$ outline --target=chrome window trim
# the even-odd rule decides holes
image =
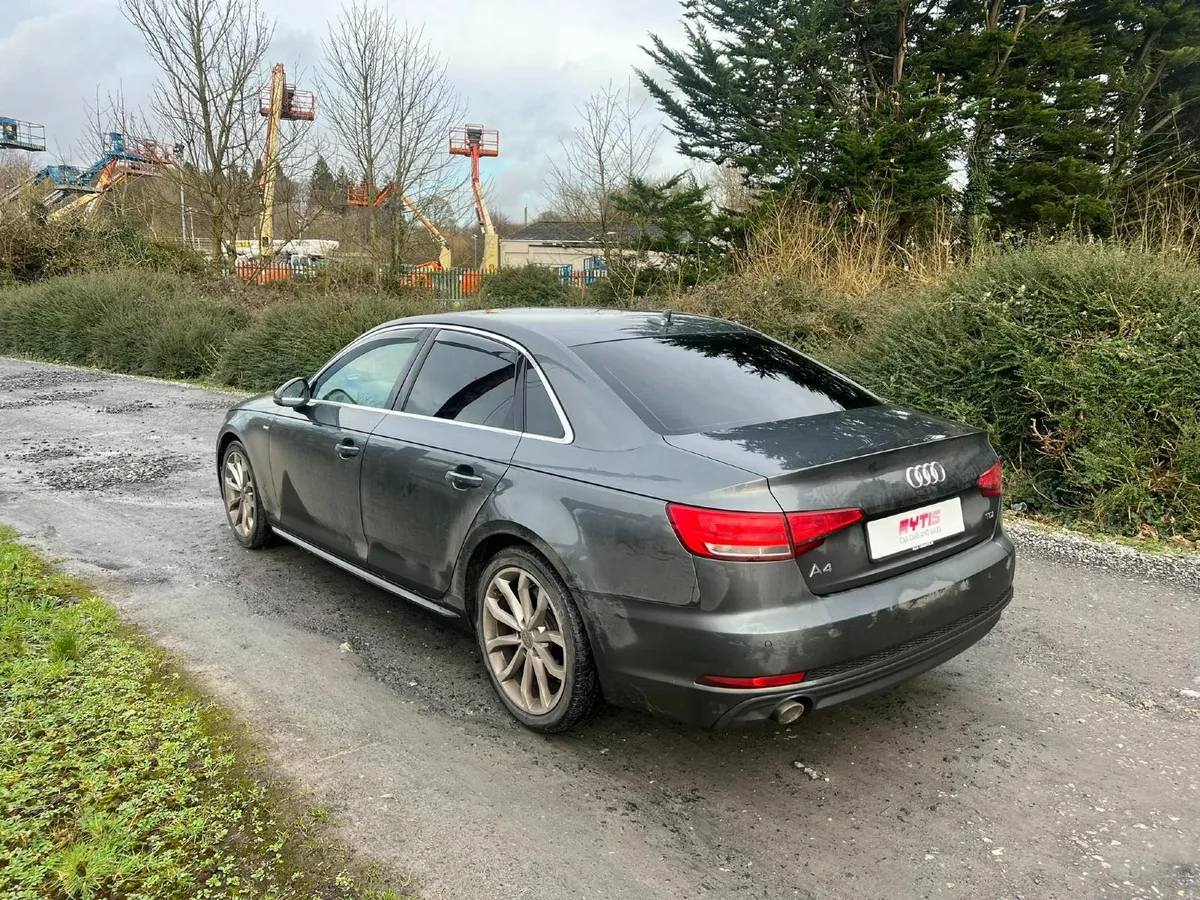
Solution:
[[[344,357],[353,351],[359,346],[371,339],[380,336],[384,331],[391,332],[400,332],[408,330],[423,330],[428,326],[405,326],[394,326],[384,329],[378,327],[359,336],[324,364],[308,381],[310,387],[315,385],[326,371],[335,365]],[[361,407],[366,408],[375,409],[375,407]]]
[[[367,340],[402,331],[432,329],[465,333],[493,340],[511,347],[523,356],[537,372],[554,408],[564,432],[562,437],[551,437],[523,431],[512,430],[395,410],[324,400],[312,400],[310,405],[322,405],[360,409],[378,413],[435,422],[447,423],[497,433],[514,435],[559,444],[572,444],[575,435],[569,420],[546,373],[526,348],[512,339],[486,330],[457,325],[442,324],[434,322],[412,322],[401,325],[380,326],[360,336],[326,364],[312,379],[312,383],[316,382],[325,371],[342,357]]]

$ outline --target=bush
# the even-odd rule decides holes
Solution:
[[[578,305],[582,303],[582,292],[561,280],[556,272],[549,268],[531,265],[521,267],[503,268],[485,276],[482,280],[476,299],[479,306],[496,307],[537,307]]]
[[[169,378],[203,379],[211,377],[231,335],[246,325],[247,314],[232,303],[201,295],[189,282],[176,276],[122,272],[64,277],[33,285],[5,289],[0,296],[0,351],[135,374]]]
[[[987,427],[994,444],[1013,469],[1010,497],[1040,511],[1093,522],[1106,529],[1135,534],[1144,525],[1195,539],[1200,529],[1200,266],[1161,255],[1069,243],[1002,254],[932,290],[892,319],[877,337],[858,347],[841,362],[863,380],[893,399]]]
[[[435,300],[422,292],[410,291],[397,295],[369,294],[328,295],[324,296],[302,293],[264,307],[245,328],[232,337],[226,348],[217,371],[217,379],[229,385],[252,390],[272,390],[291,377],[312,375],[338,350],[370,328],[392,319],[446,308],[446,302]]]
[[[56,220],[46,219],[45,210],[38,206],[26,215],[13,215],[0,218],[0,278],[6,281],[32,282],[69,274],[135,269],[194,276],[203,275],[208,269],[202,256],[174,241],[160,241],[135,222],[125,219],[92,219],[70,218]]]

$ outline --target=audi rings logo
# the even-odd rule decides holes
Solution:
[[[929,462],[908,467],[905,472],[905,479],[912,488],[917,489],[934,485],[946,480],[946,472],[943,466],[937,462]]]

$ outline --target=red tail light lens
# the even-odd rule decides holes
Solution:
[[[806,672],[799,672],[789,674],[749,677],[703,676],[696,683],[706,686],[733,689],[754,689],[779,687],[801,683],[806,676]]]
[[[825,538],[862,520],[865,516],[861,509],[849,508],[833,510],[790,513],[786,515],[794,548],[795,555],[800,555],[819,546]]]
[[[786,522],[782,513],[752,513],[705,509],[672,504],[667,507],[668,515],[683,545],[695,555],[711,558],[743,561],[788,559],[793,555]]]
[[[827,537],[863,519],[863,512],[859,509],[847,509],[791,513],[752,513],[698,508],[669,503],[667,508],[668,516],[682,543],[690,552],[701,557],[740,561],[756,561],[788,559],[817,547]]]
[[[1002,493],[1002,464],[998,461],[980,476],[977,483],[980,493],[986,497],[1000,497]]]

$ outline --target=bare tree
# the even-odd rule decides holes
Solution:
[[[344,10],[325,41],[322,85],[327,107],[348,161],[366,178],[369,199],[389,184],[410,197],[447,196],[463,176],[455,176],[446,149],[447,131],[462,115],[462,105],[447,76],[445,64],[431,49],[421,30],[403,25],[385,11],[357,0]],[[369,221],[371,247],[399,261],[413,224],[403,204],[395,201],[387,207],[388,240],[383,247],[377,246],[378,224],[372,208]]]
[[[747,183],[744,170],[732,165],[705,164],[692,171],[697,183],[705,187],[716,205],[722,209],[735,213],[744,213],[749,211],[758,200],[759,192]]]
[[[161,74],[152,94],[152,109],[163,135],[181,149],[173,173],[208,218],[215,259],[219,261],[258,190],[253,174],[262,128],[257,95],[265,58],[274,30],[255,0],[119,0],[123,14],[137,28]]]
[[[322,44],[324,59],[321,78],[322,92],[327,100],[327,112],[345,154],[363,176],[368,191],[366,200],[373,200],[375,190],[381,187],[380,176],[388,178],[386,155],[396,139],[398,116],[392,97],[395,91],[399,30],[395,19],[385,10],[357,0],[344,8]],[[377,218],[372,208],[370,215],[370,241],[374,243],[377,231]]]
[[[658,138],[658,130],[642,123],[641,116],[646,104],[646,99],[635,102],[629,88],[618,89],[611,83],[589,97],[577,110],[583,122],[561,141],[560,159],[551,159],[548,183],[555,208],[569,219],[597,226],[607,257],[610,244],[609,238],[618,219],[613,203],[613,196],[626,187],[633,178],[647,175]]]

